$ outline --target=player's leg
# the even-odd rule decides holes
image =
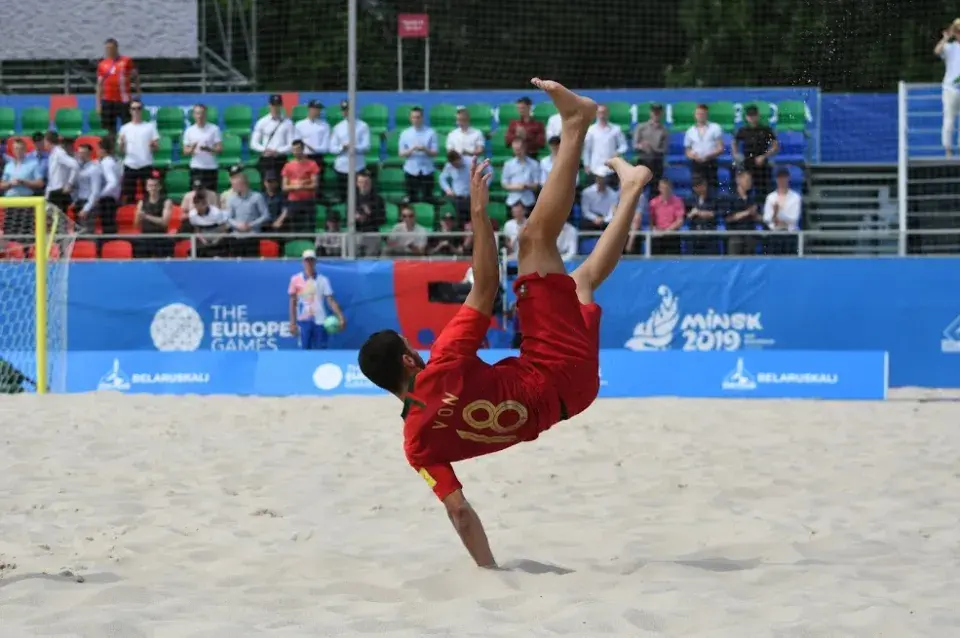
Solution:
[[[652,172],[646,166],[632,166],[620,157],[608,160],[607,165],[617,173],[621,185],[620,198],[613,220],[603,232],[591,254],[574,271],[571,275],[576,283],[578,297],[581,304],[593,304],[593,293],[615,268],[620,259],[627,241],[638,203],[644,188],[652,177]]]
[[[549,94],[562,118],[561,143],[551,171],[532,212],[519,236],[518,275],[537,273],[541,275],[566,272],[556,242],[573,206],[575,191],[574,186],[580,163],[586,131],[595,118],[597,106],[594,101],[577,95],[556,82],[533,78],[532,83]]]

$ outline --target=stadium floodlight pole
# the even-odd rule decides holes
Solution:
[[[907,84],[901,80],[898,84],[898,160],[897,173],[898,195],[898,252],[899,256],[905,256],[907,251],[907,201],[908,179],[908,151],[907,142],[908,138],[907,113]]]
[[[347,256],[351,258],[356,257],[356,228],[355,219],[356,197],[356,128],[357,106],[356,98],[357,54],[356,47],[357,11],[357,0],[348,0],[348,136],[349,142],[347,200],[347,226],[349,237]]]

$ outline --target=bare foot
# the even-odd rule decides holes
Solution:
[[[564,123],[569,120],[588,125],[596,118],[597,104],[591,99],[576,94],[557,82],[538,78],[532,78],[531,83],[535,86],[545,91],[552,99]]]
[[[621,157],[615,157],[606,161],[605,165],[616,172],[619,178],[622,190],[633,190],[640,191],[649,183],[652,178],[652,173],[650,169],[644,166],[633,166]]]

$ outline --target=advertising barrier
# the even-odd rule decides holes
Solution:
[[[854,400],[884,400],[888,385],[888,358],[885,352],[752,351],[748,352],[694,352],[672,351],[634,352],[621,350],[601,350],[601,398],[671,396],[694,398],[780,398]],[[359,370],[356,351],[278,352],[274,351],[202,351],[187,353],[119,351],[111,352],[75,352],[68,355],[67,392],[115,391],[122,393],[285,396],[383,395]],[[482,350],[481,357],[491,363],[517,353],[509,350]]]

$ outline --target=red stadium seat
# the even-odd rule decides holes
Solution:
[[[26,145],[26,152],[28,153],[33,152],[36,148],[32,140],[29,137],[22,136],[18,137],[11,137],[7,139],[6,144],[6,154],[12,156],[13,154],[13,148],[15,140],[20,139],[24,141]]]
[[[80,145],[87,144],[91,146],[93,152],[92,157],[96,158],[100,143],[102,137],[93,135],[82,135],[75,140],[74,145],[74,150],[78,149]]]
[[[174,256],[177,258],[189,258],[191,251],[191,244],[190,240],[182,240],[176,242],[174,246]]]
[[[59,259],[61,255],[59,245],[53,244],[51,248],[48,256],[48,260],[55,260]],[[27,252],[27,257],[30,259],[34,259],[36,250],[35,249],[35,245],[29,245]]]
[[[16,242],[10,241],[5,244],[0,244],[0,259],[13,260],[24,260],[26,253],[24,246]]]
[[[181,226],[183,217],[183,213],[180,205],[173,204],[171,216],[168,225],[168,234],[176,234]]]
[[[127,260],[133,258],[133,251],[132,244],[125,240],[112,240],[106,242],[102,245],[101,254],[101,259]]]
[[[97,246],[96,242],[89,240],[77,240],[74,245],[72,256],[72,260],[88,260],[97,258]]]
[[[135,224],[136,205],[125,205],[119,207],[117,211],[118,234],[139,234],[140,230]]]
[[[259,253],[261,257],[268,258],[275,258],[279,257],[280,252],[278,243],[271,240],[260,240],[259,245]]]

